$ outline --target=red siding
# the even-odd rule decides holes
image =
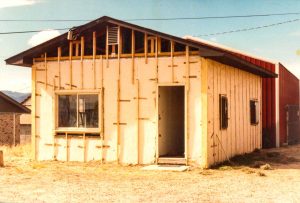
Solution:
[[[280,64],[279,67],[279,76],[280,74],[279,81],[279,112],[280,132],[280,145],[284,144],[282,143],[287,143],[287,136],[286,115],[286,111],[285,109],[286,105],[299,105],[299,82],[298,78],[288,71],[284,66]]]

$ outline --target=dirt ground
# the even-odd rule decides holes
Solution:
[[[80,163],[66,163],[53,161],[39,162],[30,161],[28,157],[29,146],[13,148],[0,147],[0,150],[4,150],[5,160],[5,167],[0,168],[0,202],[300,202],[300,145],[276,149],[262,150],[247,155],[234,158],[231,163],[224,164],[209,170],[202,170],[198,168],[192,168],[187,172],[147,171],[141,170],[142,166],[119,166],[112,164],[106,164],[102,165],[98,162]]]

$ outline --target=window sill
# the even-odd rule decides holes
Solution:
[[[54,131],[57,133],[69,133],[67,134],[72,133],[78,134],[91,133],[100,133],[101,131],[101,129],[99,128],[59,128]]]

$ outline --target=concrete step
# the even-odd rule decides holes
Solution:
[[[184,158],[175,158],[169,157],[171,158],[167,157],[161,157],[163,158],[158,158],[158,164],[176,165],[186,165],[186,159]]]

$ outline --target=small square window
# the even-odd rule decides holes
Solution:
[[[220,95],[219,99],[219,103],[220,119],[220,128],[221,130],[229,128],[228,127],[228,99],[226,95]]]
[[[251,125],[257,125],[259,122],[259,104],[257,100],[250,100],[250,119]]]

